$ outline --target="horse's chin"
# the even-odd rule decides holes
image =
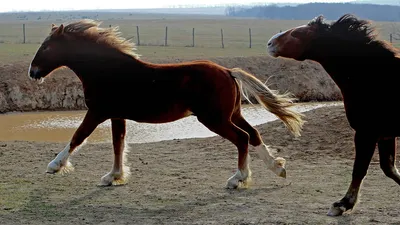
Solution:
[[[42,78],[34,79],[40,84],[42,84],[44,82],[45,78],[44,77],[40,77]]]
[[[55,71],[63,67],[58,67],[60,68],[57,68],[53,70],[42,70],[38,71],[34,74],[30,76],[30,79],[36,81],[40,84],[44,82],[45,78],[49,76]]]
[[[38,82],[40,84],[44,82],[45,78],[48,74],[47,73],[44,77],[42,74],[36,74],[33,76],[29,76],[31,80]]]
[[[295,56],[297,57],[293,56],[279,56],[279,57],[288,59],[292,59],[298,61],[304,61],[308,58],[303,57],[299,57]]]

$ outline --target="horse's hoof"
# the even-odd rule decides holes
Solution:
[[[286,160],[285,159],[281,157],[278,157],[274,159],[275,168],[276,167],[280,167],[284,168],[286,163]]]
[[[227,184],[226,185],[226,189],[234,189],[245,188],[243,189],[249,188],[249,187],[252,183],[252,179],[250,178],[246,178],[246,179],[242,181],[238,180],[228,180]]]
[[[239,185],[239,181],[235,179],[232,179],[228,180],[228,181],[226,185],[226,189],[238,189]]]
[[[286,178],[286,169],[284,168],[279,168],[281,169],[277,169],[277,174],[279,177]]]
[[[286,161],[285,159],[281,157],[276,157],[278,158],[274,159],[274,171],[277,176],[284,178],[286,178],[286,171],[285,167]]]
[[[251,177],[246,178],[243,182],[241,182],[239,186],[243,188],[249,188],[252,184],[253,182]]]
[[[346,210],[345,207],[336,206],[332,205],[327,214],[329,216],[341,216],[345,211]]]
[[[51,174],[61,173],[62,174],[66,174],[73,171],[74,169],[72,165],[69,161],[64,162],[66,163],[58,162],[57,162],[53,160],[53,161],[50,162],[47,167],[46,173]]]
[[[118,186],[127,184],[127,177],[123,175],[119,174],[113,174],[109,173],[105,175],[101,178],[101,179],[100,183],[97,185],[102,187],[107,186]]]

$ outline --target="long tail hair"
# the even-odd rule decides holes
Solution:
[[[282,120],[286,126],[295,136],[299,136],[304,122],[302,118],[303,114],[287,109],[295,104],[292,102],[296,99],[289,94],[291,93],[280,94],[276,91],[270,89],[262,82],[253,75],[239,68],[231,68],[230,71],[231,76],[235,78],[238,82],[242,95],[251,103],[248,93],[252,96],[254,96],[258,103]]]

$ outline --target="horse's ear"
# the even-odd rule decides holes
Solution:
[[[51,31],[53,31],[58,28],[53,22],[51,25]]]
[[[52,36],[54,37],[62,35],[64,32],[64,25],[62,24],[58,27],[55,26],[52,30],[53,30]]]
[[[314,33],[314,30],[309,26],[303,26],[293,29],[290,33],[290,35],[295,38],[303,40],[312,37]]]

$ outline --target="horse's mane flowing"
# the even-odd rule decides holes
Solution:
[[[387,53],[392,53],[393,57],[397,55],[399,51],[388,43],[388,42],[377,39],[378,35],[376,31],[375,27],[373,27],[370,21],[359,19],[351,14],[345,14],[336,21],[335,21],[330,24],[324,22],[324,18],[322,15],[317,17],[313,20],[308,23],[309,26],[316,26],[318,32],[323,35],[328,36],[332,35],[341,38],[342,40],[346,40],[360,43],[373,48],[379,48]]]
[[[73,22],[65,26],[64,29],[65,34],[68,34],[74,37],[84,38],[84,39],[88,40],[114,48],[124,53],[132,56],[139,59],[139,55],[135,52],[136,48],[135,44],[128,39],[125,39],[121,34],[118,27],[102,28],[99,27],[101,23],[93,20],[88,19],[84,19],[76,22]]]

